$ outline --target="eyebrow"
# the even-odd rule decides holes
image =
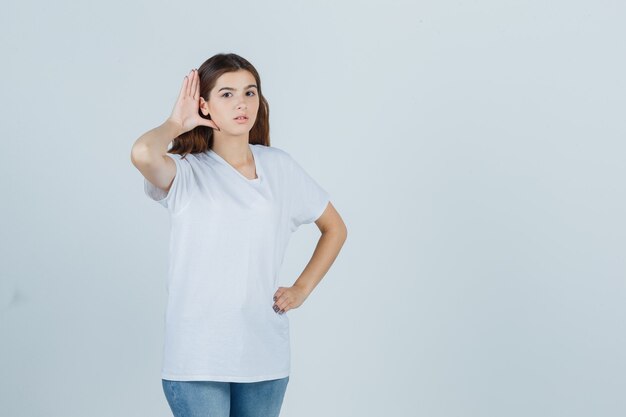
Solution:
[[[223,90],[229,90],[236,91],[237,89],[230,87],[223,87],[218,90],[218,92],[219,92]],[[251,84],[247,86],[243,89],[247,89],[253,87],[258,89],[256,84]]]

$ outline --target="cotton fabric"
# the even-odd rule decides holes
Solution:
[[[311,223],[319,218],[330,201],[330,195],[284,150],[259,144],[249,144],[255,161],[257,177],[251,181],[212,150],[188,155],[166,154],[176,163],[176,175],[168,193],[144,179],[144,191],[147,196],[167,209],[170,219],[169,267],[166,286],[168,297],[165,319],[165,338],[163,348],[162,379],[178,381],[195,381],[254,382],[288,377],[290,370],[289,312],[278,314],[273,309],[273,296],[278,288],[278,275],[291,234],[301,225]]]

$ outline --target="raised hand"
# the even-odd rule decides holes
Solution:
[[[185,132],[189,131],[200,125],[207,126],[220,131],[218,126],[211,120],[205,119],[199,115],[200,85],[200,80],[197,69],[193,69],[189,75],[185,76],[183,82],[180,93],[169,119],[179,124]]]

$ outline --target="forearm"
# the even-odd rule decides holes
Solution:
[[[340,251],[347,237],[345,230],[339,229],[326,231],[322,233],[310,260],[294,284],[294,286],[300,287],[305,291],[307,296],[309,295],[322,279],[330,268]]]
[[[148,131],[136,140],[132,148],[131,154],[133,158],[137,159],[145,155],[165,155],[169,145],[169,143],[184,132],[181,125],[168,118],[163,124]]]

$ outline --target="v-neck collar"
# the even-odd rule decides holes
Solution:
[[[207,154],[209,156],[228,167],[233,171],[241,178],[250,184],[257,184],[263,181],[264,174],[262,170],[261,164],[259,162],[259,158],[255,150],[255,145],[248,143],[249,148],[253,156],[257,178],[253,179],[250,179],[246,177],[218,154],[211,149],[208,149]]]

